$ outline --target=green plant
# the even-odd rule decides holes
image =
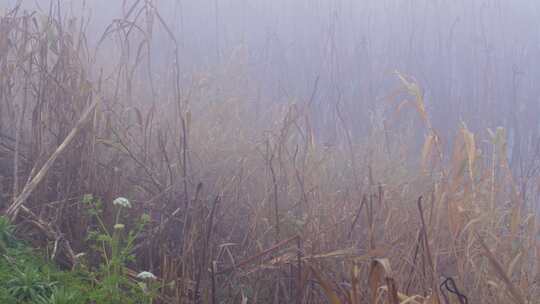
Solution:
[[[6,251],[8,247],[11,247],[15,245],[14,228],[6,217],[2,216],[0,216],[0,253]]]
[[[52,293],[53,287],[58,283],[48,281],[38,270],[31,266],[29,266],[21,270],[16,268],[12,278],[6,282],[6,289],[11,296],[20,301],[25,301],[34,300],[39,297],[48,296]]]
[[[2,222],[2,232],[3,236],[7,236],[9,246],[5,247],[5,251],[0,256],[0,303],[4,304],[35,303],[88,303],[88,294],[92,287],[88,274],[82,271],[62,271],[46,260],[42,258],[40,251],[35,251],[22,241],[16,238],[13,234],[13,227],[6,222]]]
[[[158,289],[158,285],[155,281],[156,279],[155,275],[150,272],[146,271],[145,271],[138,273],[137,278],[141,280],[138,284],[141,289],[143,292],[145,300],[146,303],[152,304],[155,297]]]
[[[0,303],[11,304],[15,304],[17,303],[17,299],[12,296],[6,289],[2,288],[0,288]]]
[[[130,281],[125,272],[126,265],[134,259],[132,252],[134,242],[139,234],[142,230],[149,219],[147,215],[142,216],[133,229],[127,230],[122,219],[122,210],[131,208],[131,204],[128,199],[121,197],[114,200],[112,204],[116,207],[115,221],[113,225],[112,230],[107,228],[101,216],[102,212],[102,202],[90,195],[86,195],[82,201],[90,206],[89,212],[98,222],[99,228],[91,231],[88,238],[97,245],[92,247],[99,252],[102,258],[102,262],[98,270],[94,275],[96,281],[99,281],[98,287],[92,294],[92,299],[99,303],[130,303],[130,297],[134,299],[140,299],[144,297],[142,290],[139,289],[137,285]]]
[[[54,289],[49,297],[40,295],[36,297],[35,302],[37,304],[80,304],[84,303],[84,299],[78,291],[74,290],[69,290],[63,287],[58,288],[54,288]]]

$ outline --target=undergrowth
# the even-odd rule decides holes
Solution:
[[[144,280],[132,280],[122,271],[129,255],[129,248],[121,242],[121,229],[117,228],[113,231],[112,239],[107,233],[98,233],[96,239],[102,239],[103,253],[112,252],[112,256],[106,257],[97,269],[91,270],[83,264],[71,270],[60,269],[53,263],[45,259],[46,253],[35,250],[26,242],[15,237],[15,229],[5,217],[0,217],[0,303],[11,304],[79,304],[94,303],[105,304],[136,303],[152,303],[152,297],[149,282]]]
[[[91,290],[92,286],[83,273],[60,270],[53,264],[43,259],[44,254],[33,249],[25,242],[16,238],[14,234],[14,227],[9,224],[6,218],[0,216],[0,244],[1,248],[0,267],[0,303],[46,303],[50,304],[57,303],[86,303],[88,299],[83,296]]]

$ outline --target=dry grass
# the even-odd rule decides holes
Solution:
[[[539,303],[540,247],[537,243],[538,221],[508,166],[504,130],[493,131],[485,143],[462,124],[453,140],[440,138],[430,122],[419,84],[405,75],[397,74],[401,85],[392,99],[399,116],[409,103],[427,135],[423,147],[416,147],[410,130],[398,122],[389,126],[375,117],[366,138],[352,141],[348,122],[336,105],[336,142],[328,145],[319,142],[312,126],[311,108],[313,97],[285,105],[272,105],[258,114],[248,96],[242,51],[231,56],[224,66],[200,75],[191,75],[188,86],[174,60],[158,81],[149,71],[151,63],[151,25],[170,33],[159,12],[140,0],[106,30],[98,47],[86,45],[84,20],[63,20],[54,12],[45,17],[15,9],[0,18],[0,171],[4,210],[23,226],[37,245],[55,247],[58,242],[67,242],[62,256],[54,254],[57,261],[72,264],[76,253],[90,250],[84,241],[87,228],[94,224],[79,202],[84,193],[91,193],[108,202],[121,195],[134,200],[133,214],[150,213],[152,223],[136,246],[137,261],[130,266],[135,269],[150,269],[162,279],[161,298],[164,303],[352,303]],[[179,56],[175,40],[171,40],[173,58]],[[102,62],[103,52],[111,52],[112,61]],[[398,97],[407,98],[411,102],[399,103]]]

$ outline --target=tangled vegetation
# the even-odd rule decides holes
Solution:
[[[344,112],[339,101],[335,102],[335,142],[320,142],[314,129],[311,109],[319,80],[314,80],[312,96],[291,103],[268,106],[263,113],[245,96],[249,79],[243,72],[246,63],[240,51],[231,55],[226,63],[198,75],[190,75],[187,86],[178,62],[178,42],[151,1],[137,1],[109,25],[95,45],[88,45],[84,20],[66,19],[52,9],[49,15],[22,11],[17,6],[0,17],[0,208],[5,216],[0,221],[0,303],[333,303],[449,304],[480,303],[540,303],[540,246],[538,242],[538,219],[531,199],[537,191],[536,166],[531,166],[530,180],[516,180],[508,162],[506,129],[500,127],[473,134],[465,122],[456,127],[455,138],[443,138],[432,125],[420,84],[410,76],[395,72],[396,88],[386,103],[391,115],[374,111],[366,135],[359,140],[351,135],[351,120]],[[162,74],[152,73],[152,30],[155,26],[167,35],[173,60]]]

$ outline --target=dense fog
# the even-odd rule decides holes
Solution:
[[[336,303],[377,303],[388,297],[388,303],[449,303],[446,294],[461,303],[531,303],[540,297],[540,255],[538,218],[540,207],[540,0],[0,0],[0,303],[30,303],[39,291],[44,303],[68,286],[80,293],[81,303]],[[58,264],[68,276],[53,282],[47,267],[25,265],[33,254],[44,255],[43,262]],[[48,288],[27,289],[27,273],[46,277]]]
[[[179,46],[182,71],[187,74],[211,68],[242,52],[251,81],[259,96],[270,102],[289,102],[295,98],[306,99],[311,95],[316,79],[320,78],[315,102],[321,136],[333,136],[321,130],[331,130],[333,106],[340,99],[351,121],[356,121],[356,129],[361,132],[370,113],[386,105],[383,98],[391,93],[395,79],[391,73],[396,70],[416,78],[424,91],[427,106],[438,128],[452,129],[461,119],[477,132],[487,127],[506,126],[525,149],[538,137],[539,93],[537,82],[539,78],[540,29],[538,25],[540,2],[525,0],[510,1],[492,0],[457,1],[401,0],[339,0],[333,1],[291,0],[219,0],[211,1],[161,0],[152,2],[175,35]],[[90,39],[97,39],[113,19],[124,17],[133,1],[59,1],[66,15],[80,16],[82,10],[88,22]],[[172,56],[170,39],[158,22],[154,22],[154,73],[167,68]],[[50,1],[24,1],[26,6],[48,12]],[[3,0],[5,6],[18,1]]]

